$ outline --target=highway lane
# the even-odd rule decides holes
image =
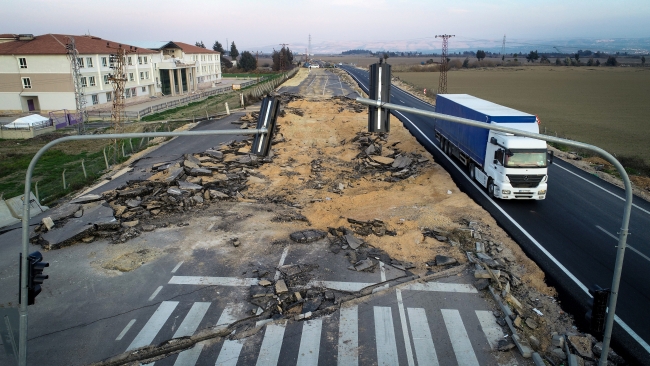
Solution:
[[[434,138],[432,120],[424,117],[397,111],[393,112],[450,173],[461,189],[486,208],[547,274],[552,283],[560,291],[565,307],[572,312],[580,324],[588,301],[587,286],[597,284],[603,287],[610,287],[616,251],[617,234],[621,224],[624,194],[623,190],[558,159],[549,169],[549,194],[545,201],[532,202],[492,200],[488,198],[486,192],[474,182],[470,182],[459,162],[448,158],[440,151]],[[632,357],[640,361],[650,357],[650,320],[644,313],[650,302],[650,210],[650,204],[636,197],[632,211],[628,241],[633,249],[627,249],[616,313],[618,317],[614,333],[617,348],[624,344]],[[393,86],[391,93],[392,103],[434,111],[435,107]],[[367,91],[368,77],[365,71],[344,66],[345,70],[352,74],[363,89]]]

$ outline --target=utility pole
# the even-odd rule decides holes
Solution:
[[[310,59],[310,55],[312,50],[311,41],[311,34],[309,34],[309,38],[307,52],[307,63]]]
[[[75,93],[76,111],[79,118],[77,125],[78,134],[80,135],[84,134],[86,117],[86,103],[84,87],[81,82],[81,75],[79,58],[79,54],[76,48],[75,42],[73,37],[68,37],[68,42],[66,48],[68,57],[71,63],[71,68]]]
[[[126,67],[127,55],[136,52],[137,48],[129,47],[129,49],[123,48],[121,44],[116,47],[111,47],[109,42],[107,42],[107,48],[113,49],[115,53],[110,54],[109,61],[109,65],[113,72],[108,75],[108,79],[113,85],[113,103],[111,116],[111,120],[114,132],[115,134],[123,133],[123,124],[125,93],[125,85],[127,81]],[[117,140],[114,140],[114,146],[115,156],[117,159],[118,144]]]
[[[506,35],[504,34],[502,46],[501,53],[503,62],[505,58],[505,49],[506,39]]]
[[[444,35],[436,35],[435,38],[442,38],[443,41],[442,52],[440,67],[440,75],[438,93],[436,94],[445,94],[447,91],[447,75],[448,63],[447,59],[448,51],[448,39],[455,36],[453,35],[442,34]]]

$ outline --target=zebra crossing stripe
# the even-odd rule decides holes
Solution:
[[[163,326],[178,304],[180,302],[174,301],[163,301],[145,325],[132,342],[127,349],[127,351],[149,345]]]
[[[183,321],[173,336],[173,338],[192,336],[197,329],[199,325],[206,313],[211,304],[210,302],[195,302],[192,306],[188,313],[185,317]]]
[[[256,364],[258,366],[277,366],[286,325],[286,323],[278,323],[276,324],[270,324],[266,326],[266,329]]]
[[[441,309],[441,311],[446,328],[451,341],[455,356],[459,365],[475,366],[480,366],[477,359],[460,315],[459,311],[455,309]]]
[[[378,365],[399,365],[394,328],[393,324],[392,311],[391,307],[386,307],[374,306],[375,335],[376,341],[376,346]]]
[[[340,307],[339,331],[338,354],[338,365],[343,366],[358,366],[358,305],[353,305],[355,306]]]
[[[297,365],[318,365],[320,343],[321,339],[322,319],[313,319],[315,320],[304,321],[303,326],[301,340],[298,354]]]
[[[174,366],[192,366],[196,365],[197,361],[206,342],[200,342],[196,344],[190,349],[182,351],[178,356],[175,361]]]
[[[430,331],[425,309],[421,308],[407,308],[409,322],[413,339],[413,343],[415,350],[418,366],[438,366],[439,364],[437,356]]]
[[[257,285],[259,280],[256,278],[247,278],[225,277],[217,277],[195,276],[173,276],[168,283],[170,284],[189,285],[209,285],[213,286],[217,285],[220,286],[250,286]]]
[[[442,282],[427,282],[425,283],[415,283],[408,285],[405,289],[417,291],[449,292],[466,293],[478,293],[477,289],[473,285],[469,284],[444,283]]]
[[[396,291],[398,307],[402,329],[402,332],[404,340],[407,358],[408,365],[413,366],[415,365],[412,352],[410,339],[409,336],[407,322],[401,291],[398,288]]]
[[[482,330],[485,335],[492,350],[496,350],[499,339],[503,339],[504,335],[501,327],[497,324],[494,316],[491,311],[476,310],[475,312],[480,323]]]
[[[239,340],[226,340],[223,345],[220,352],[215,364],[217,366],[236,366],[244,343],[243,339]]]

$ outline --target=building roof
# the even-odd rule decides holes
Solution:
[[[168,43],[176,46],[182,50],[183,52],[193,54],[201,53],[208,54],[220,54],[220,53],[213,50],[200,47],[198,47],[194,45],[187,44],[182,42],[173,41]],[[174,47],[170,45],[169,47],[166,46],[162,48],[174,48]]]
[[[31,40],[17,40],[9,42],[0,43],[0,55],[49,55],[60,54],[65,55],[67,52],[65,47],[68,42],[67,37],[74,37],[76,47],[79,54],[106,54],[114,52],[110,49],[121,47],[132,47],[132,46],[102,39],[98,37],[87,35],[76,36],[56,34],[37,35]],[[156,52],[149,49],[133,47],[136,54],[151,54]]]

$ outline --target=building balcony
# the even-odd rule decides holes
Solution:
[[[158,63],[158,68],[161,69],[165,70],[182,69],[196,66],[196,62],[194,61],[187,62],[182,60],[176,59],[168,59],[166,60],[162,60],[164,61]]]

